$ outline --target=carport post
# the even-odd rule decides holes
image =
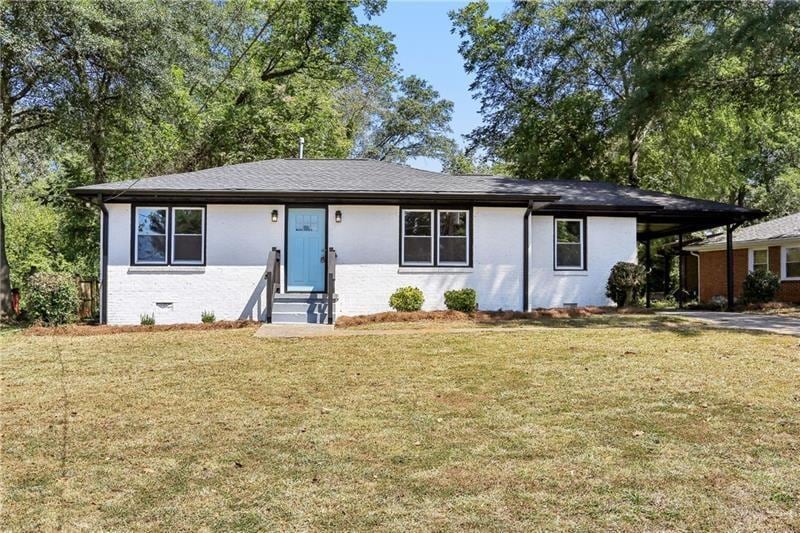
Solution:
[[[727,298],[727,307],[728,311],[732,311],[734,307],[734,282],[733,278],[734,274],[733,255],[733,233],[734,229],[732,225],[728,224],[726,227],[726,264]]]
[[[646,308],[651,308],[650,274],[652,269],[651,254],[651,240],[648,238],[645,242],[645,263],[646,267],[645,288],[646,304]]]

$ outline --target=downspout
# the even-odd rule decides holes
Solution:
[[[523,301],[523,312],[529,311],[529,258],[530,248],[529,244],[530,238],[529,234],[530,232],[530,216],[534,208],[534,203],[530,200],[523,218]]]
[[[100,313],[99,320],[100,324],[107,324],[107,284],[108,262],[108,211],[102,199],[102,195],[98,194],[96,201],[90,201],[101,210],[101,252],[100,275],[100,298],[99,307]]]

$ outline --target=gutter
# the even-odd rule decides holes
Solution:
[[[530,236],[530,216],[534,208],[534,203],[531,199],[528,204],[523,219],[523,307],[523,312],[528,312],[529,308],[529,262],[530,248],[529,244]]]
[[[108,211],[103,200],[102,195],[98,194],[94,200],[89,200],[89,203],[98,207],[101,212],[101,253],[100,276],[100,283],[99,322],[103,325],[107,324],[107,316],[108,286],[107,282],[108,270],[108,253],[109,239],[108,220],[109,216]]]
[[[367,200],[398,200],[447,201],[452,200],[469,201],[510,202],[522,204],[530,197],[538,201],[554,202],[562,197],[559,195],[521,192],[450,192],[428,191],[293,191],[224,190],[187,190],[151,189],[145,190],[121,189],[106,189],[78,187],[67,189],[69,193],[77,197],[94,197],[102,195],[122,203],[129,203],[133,200],[152,199],[177,199],[194,200],[198,198],[228,200],[248,200],[271,201],[278,200],[285,203],[287,198],[304,200],[313,199],[327,200],[331,199],[360,201]]]
[[[523,282],[523,312],[529,311],[529,297],[530,281],[529,277],[530,253],[530,217],[534,211],[540,211],[544,212],[545,208],[551,203],[532,200],[529,200],[523,219],[523,274],[522,278]]]

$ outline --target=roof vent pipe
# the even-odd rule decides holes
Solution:
[[[305,138],[301,137],[299,139],[299,159],[303,159],[304,151],[304,139]]]

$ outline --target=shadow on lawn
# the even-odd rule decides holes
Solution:
[[[709,329],[703,324],[688,321],[677,317],[672,317],[648,315],[610,315],[595,315],[584,317],[558,318],[543,318],[512,320],[481,320],[475,325],[479,328],[510,328],[530,326],[537,326],[551,328],[644,328],[657,332],[670,332],[681,336],[690,337],[701,335],[704,329]]]

